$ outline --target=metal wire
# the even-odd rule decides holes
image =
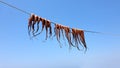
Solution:
[[[7,3],[3,1],[0,1],[2,3],[10,7],[22,12],[28,15],[31,15],[31,13],[21,9],[17,7]],[[117,34],[105,33],[93,31],[87,31],[89,30],[80,29],[84,31],[84,32],[95,33],[100,34],[104,34],[109,35],[107,34],[111,35],[120,36],[120,34]],[[53,24],[57,24],[55,22],[51,22]],[[72,29],[71,26],[70,29]]]
[[[32,14],[26,11],[16,7],[12,5],[2,1],[0,1],[2,3],[8,6],[13,8],[26,14],[30,15]]]

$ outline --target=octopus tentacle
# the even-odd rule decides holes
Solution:
[[[59,24],[55,24],[55,28],[54,29],[55,35],[57,39],[57,41],[60,43],[58,44],[61,44],[60,39],[60,25]],[[60,45],[60,49],[62,46]]]
[[[31,15],[28,22],[28,33],[30,37],[31,28],[33,31],[34,27],[32,27],[33,25],[33,21],[35,20],[35,16],[36,15],[32,14]]]
[[[37,24],[37,29],[35,33],[37,33],[39,29],[39,24],[42,20],[41,16],[40,18],[39,16]]]
[[[49,27],[49,31],[50,37],[52,35],[52,31],[51,22],[49,20],[45,20],[45,24],[46,32],[46,39],[47,41],[48,33],[48,29]]]

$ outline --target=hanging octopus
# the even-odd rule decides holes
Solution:
[[[64,28],[65,26],[59,24],[55,24],[55,28],[54,29],[55,35],[57,39],[58,43],[59,41],[60,47],[62,47],[61,45],[60,38],[62,33],[63,39],[64,40],[65,40],[64,37]]]
[[[73,43],[71,41],[71,32],[69,27],[64,26],[63,29],[64,27],[65,36],[69,44],[70,49],[71,47],[72,45],[74,47]]]
[[[84,31],[82,30],[78,30],[78,34],[83,46],[84,46],[85,50],[87,50],[87,48],[84,35]]]
[[[58,24],[55,24],[54,31],[57,41],[61,44],[60,39],[62,33],[63,38],[63,40],[65,35],[65,37],[68,42],[70,48],[72,47],[70,46],[77,47],[78,51],[79,49],[80,51],[79,44],[83,46],[85,49],[86,51],[87,49],[87,48],[84,35],[84,31],[82,30],[77,29],[73,28],[69,28],[69,27]],[[31,14],[31,15],[28,22],[28,31],[29,37],[31,32],[32,32],[33,37],[37,36],[37,35],[41,34],[45,27],[46,33],[46,39],[45,37],[46,41],[48,37],[48,34],[50,38],[52,35],[52,29],[51,22],[50,21],[45,19],[33,14]],[[40,32],[38,34],[39,29],[39,25],[40,21],[42,23],[42,27]],[[35,30],[35,25],[37,25],[37,27]]]
[[[41,21],[42,23],[42,28],[40,32],[38,34],[34,35],[34,37],[40,34],[41,34],[45,27],[46,31],[46,41],[48,37],[48,27],[49,29],[49,35],[52,36],[52,31],[51,22],[50,21],[43,18],[39,18],[38,21],[38,22]],[[39,29],[39,22],[37,25],[37,32]]]
[[[80,30],[72,28],[72,32],[73,40],[74,41],[76,46],[78,50],[80,50],[78,45],[80,44],[81,46],[82,44],[87,51],[86,41],[85,43],[84,35],[84,31],[82,30]]]
[[[45,19],[43,18],[39,18],[39,20],[37,20],[42,22],[42,27],[41,31],[33,36],[34,37],[35,37],[40,34],[41,34],[45,26]],[[39,29],[39,22],[37,25],[37,33]]]
[[[78,47],[78,43],[80,43],[80,40],[78,36],[77,30],[72,28],[72,30],[73,42],[75,42],[75,44],[78,50],[80,50],[79,45]]]
[[[32,13],[30,18],[29,19],[28,26],[28,30],[29,36],[32,28],[32,33],[34,37],[35,33],[39,30],[39,23],[41,20],[42,19],[38,16],[33,14]],[[37,28],[36,32],[34,32],[35,30],[35,25],[37,22]]]

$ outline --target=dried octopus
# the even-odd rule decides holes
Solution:
[[[65,35],[65,36],[71,48],[71,44],[73,46],[72,42],[71,41],[71,33],[70,28],[59,24],[55,24],[55,26],[54,31],[58,42],[61,43],[60,40],[61,34],[61,32],[64,40],[64,33]]]
[[[41,20],[41,18],[40,17],[33,14],[32,13],[29,19],[28,26],[28,30],[29,36],[32,28],[32,33],[34,37],[34,34],[38,32],[39,28],[39,23]],[[37,29],[35,33],[34,30],[35,32],[35,27],[34,27],[37,22]]]
[[[42,26],[41,30],[38,34],[34,35],[34,37],[40,34],[41,34],[45,27],[46,31],[46,41],[48,37],[48,27],[49,29],[49,33],[51,37],[52,35],[52,31],[51,22],[50,21],[43,18],[39,18],[41,19],[37,20],[42,22]],[[39,29],[39,27],[38,29],[39,25],[38,23],[37,28],[37,32]]]
[[[29,19],[28,26],[28,32],[29,36],[31,31],[32,31],[33,38],[34,37],[38,35],[42,32],[45,26],[46,30],[46,39],[47,41],[48,33],[48,27],[49,29],[49,33],[51,37],[52,35],[52,29],[51,24],[49,20],[45,20],[45,19],[33,14],[32,13]],[[38,32],[37,34],[38,30],[39,32],[39,23],[42,22],[42,28],[40,32],[39,34]],[[35,32],[35,26],[37,23],[37,27],[36,32]],[[36,33],[37,33],[36,35],[35,33]],[[33,30],[31,30],[31,29],[32,29]]]
[[[71,39],[71,31],[69,27],[64,26],[63,29],[64,27],[65,36],[69,44],[70,49],[72,45],[73,46],[75,47],[72,42]]]
[[[80,44],[81,46],[82,44],[87,51],[87,48],[84,36],[84,31],[82,30],[80,30],[72,28],[72,33],[73,41],[75,42],[75,46],[76,45],[78,50],[80,50],[78,45]]]
[[[65,36],[68,42],[70,48],[72,47],[70,46],[77,47],[78,50],[80,50],[79,46],[79,44],[84,46],[83,47],[87,50],[87,48],[84,35],[84,31],[82,30],[77,29],[73,28],[72,29],[66,26],[61,25],[59,24],[55,24],[54,31],[56,37],[58,42],[61,43],[60,40],[61,34],[62,34],[64,40],[64,36]],[[36,36],[40,34],[41,34],[45,27],[46,33],[46,41],[48,37],[48,31],[49,33],[50,38],[52,35],[52,31],[51,22],[50,21],[45,19],[33,14],[32,13],[29,19],[28,26],[28,33],[30,36],[31,31],[34,38]],[[37,33],[39,30],[39,25],[40,21],[42,23],[42,27],[40,32],[38,33]],[[35,26],[37,23],[37,27],[35,30]],[[73,44],[74,43],[76,44]]]

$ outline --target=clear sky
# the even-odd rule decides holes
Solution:
[[[5,5],[1,3],[0,4],[0,68],[120,68],[120,35],[113,35],[116,34],[120,34],[120,0],[1,0],[3,1],[11,4],[22,9],[31,13],[34,13],[45,18],[55,22],[58,23],[68,26],[87,30],[96,31],[105,33],[107,34],[97,34],[86,32],[85,33],[86,41],[88,48],[88,50],[85,55],[83,51],[78,51],[76,48],[72,48],[69,52],[69,47],[64,45],[60,49],[59,44],[56,40],[56,38],[50,39],[46,40],[48,41],[43,42],[45,38],[45,32],[43,31],[41,35],[32,40],[29,39],[28,32],[27,28],[29,15],[23,13]]]

